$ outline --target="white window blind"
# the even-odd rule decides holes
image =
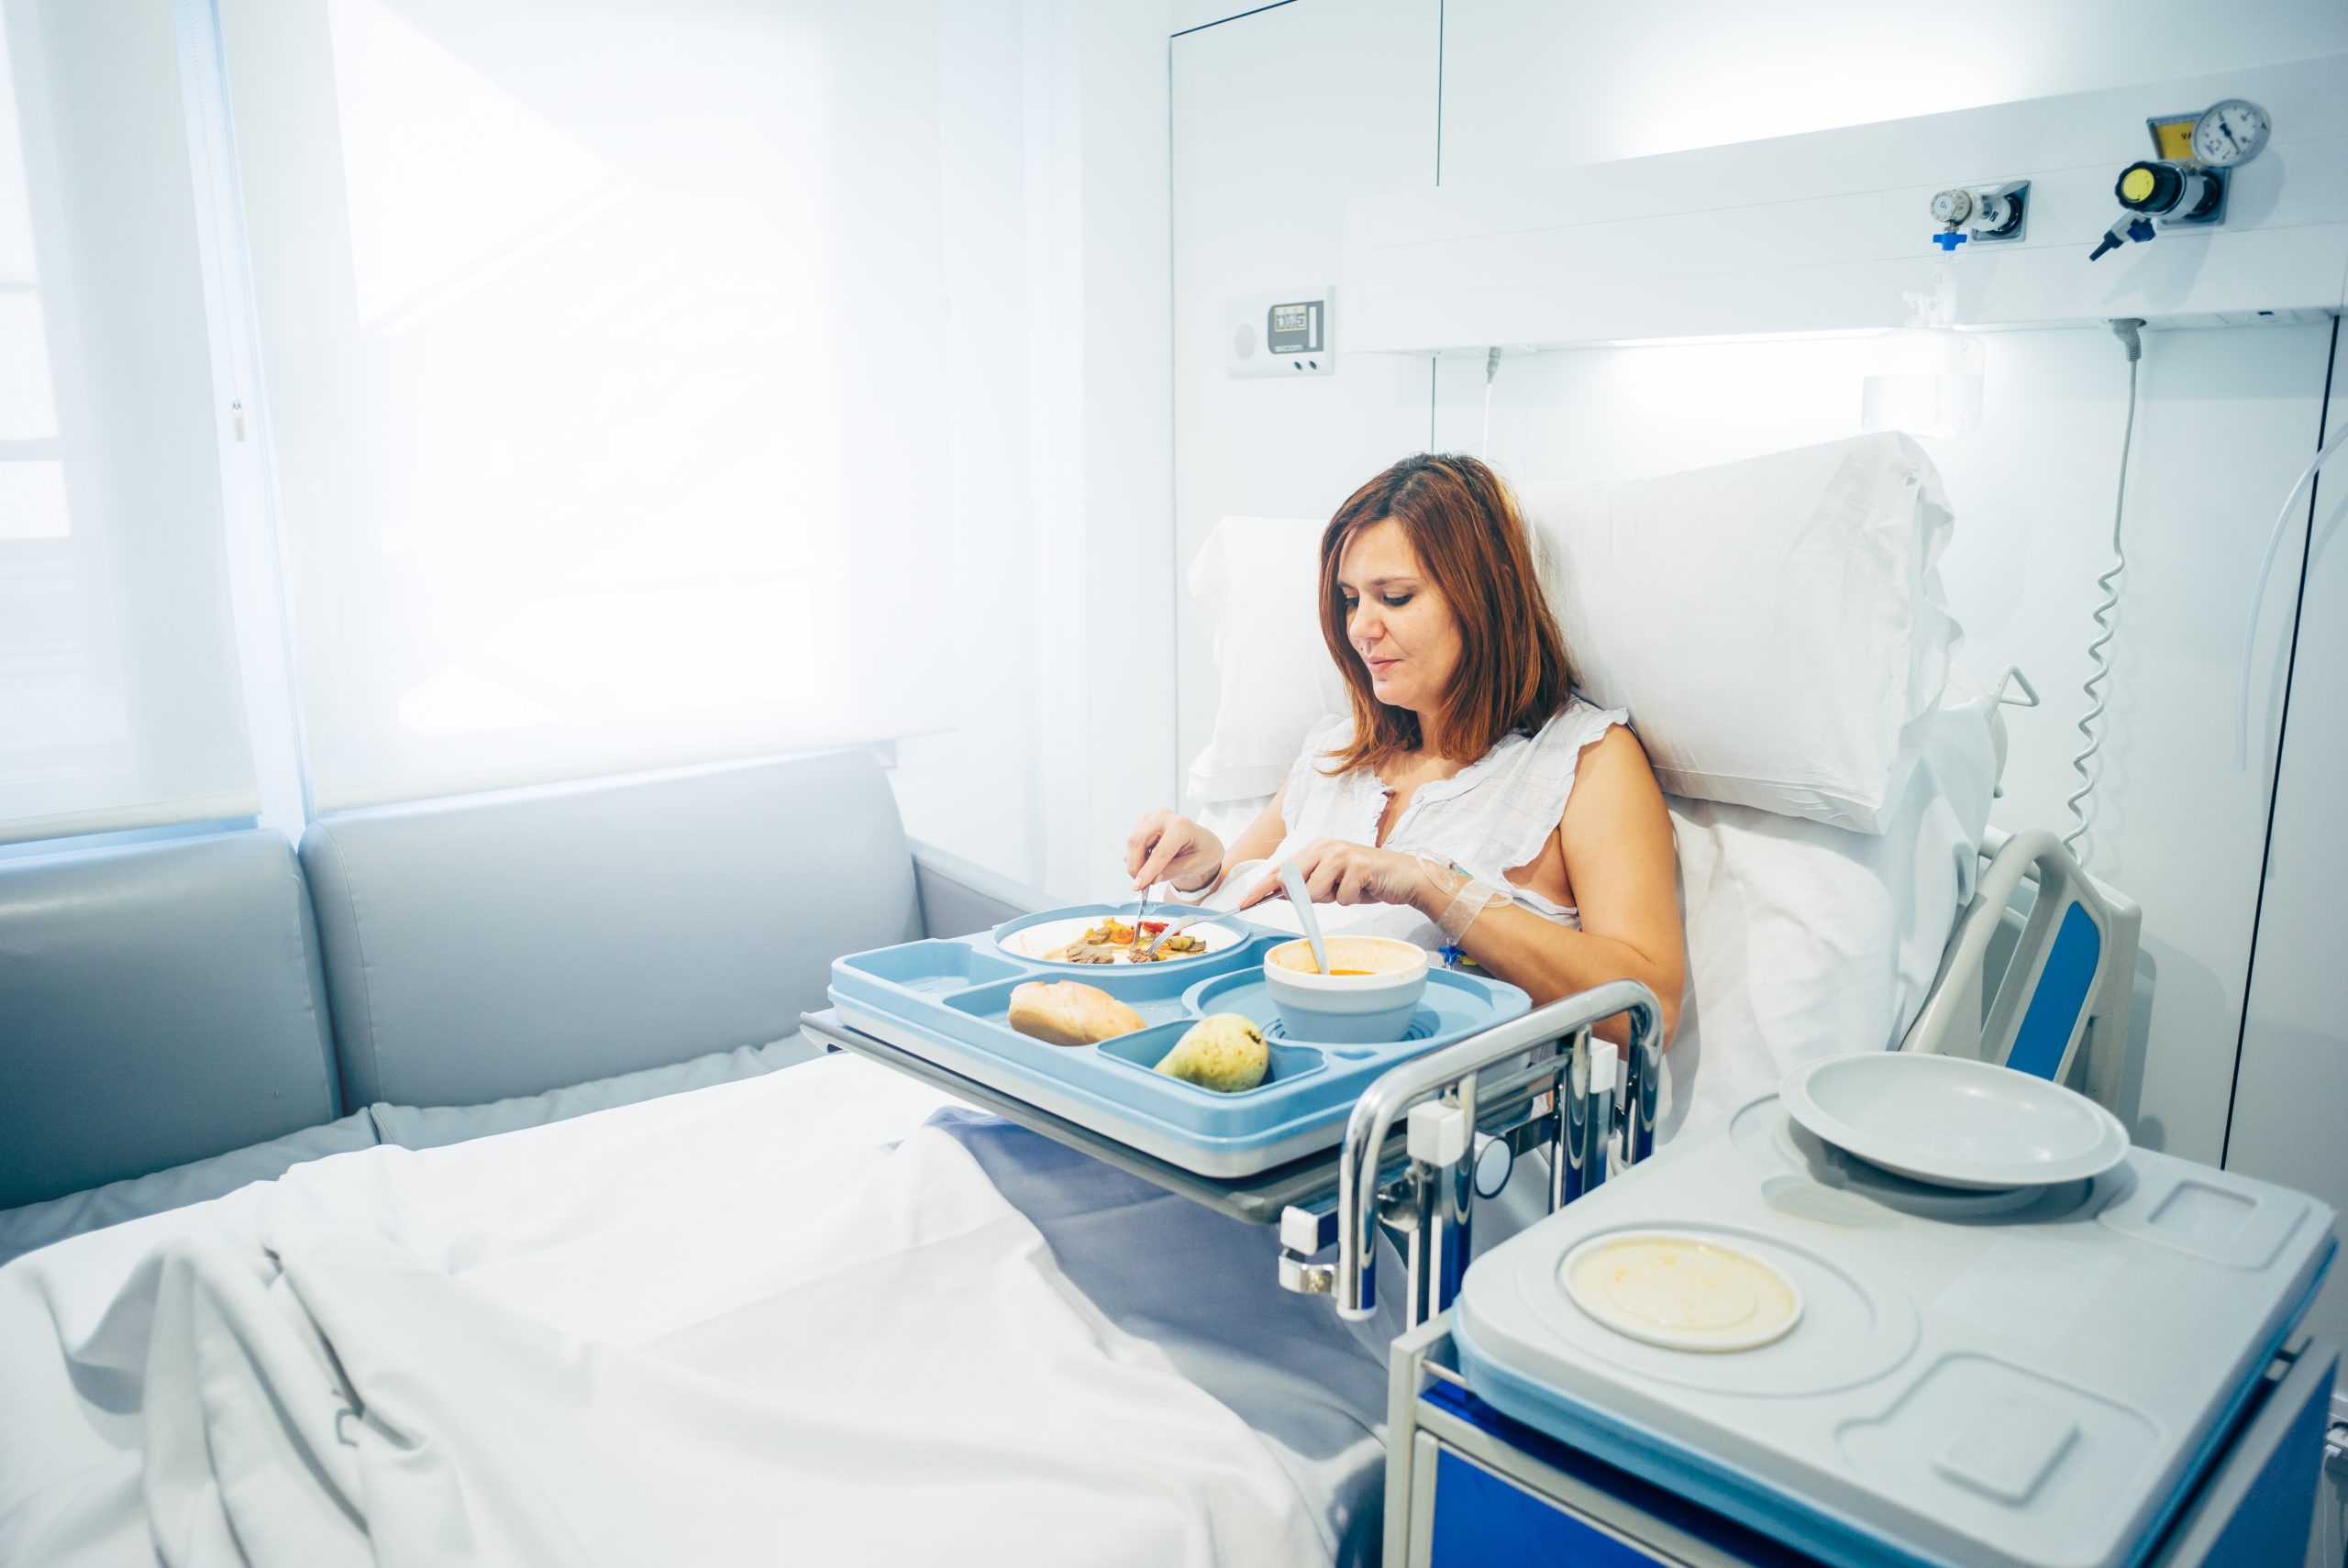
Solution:
[[[285,548],[310,778],[320,808],[690,760],[910,734],[943,720],[956,679],[941,664],[945,431],[934,357],[943,338],[936,16],[930,4],[732,0],[592,7],[566,0],[220,0]]]
[[[0,7],[0,843],[252,814],[259,808],[230,617],[213,391],[182,98],[169,0],[121,0],[103,5],[23,0]]]

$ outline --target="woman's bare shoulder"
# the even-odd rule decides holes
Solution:
[[[1585,744],[1582,753],[1582,766],[1586,768],[1595,762],[1604,766],[1631,766],[1652,772],[1643,743],[1626,723],[1615,722],[1606,724],[1597,735]]]
[[[1626,724],[1612,723],[1583,746],[1576,771],[1576,787],[1566,801],[1563,823],[1570,829],[1578,819],[1615,815],[1626,806],[1659,802],[1661,792],[1643,743]]]

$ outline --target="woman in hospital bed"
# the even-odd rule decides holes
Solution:
[[[1571,663],[1534,564],[1529,531],[1509,490],[1475,458],[1422,454],[1398,462],[1355,491],[1328,524],[1320,545],[1320,610],[1324,636],[1346,685],[1350,711],[1312,730],[1283,789],[1232,845],[1172,810],[1146,814],[1127,841],[1127,867],[1137,890],[1166,881],[1180,894],[1225,908],[1254,909],[1282,894],[1277,868],[1295,863],[1315,904],[1356,906],[1332,924],[1379,930],[1468,960],[1545,1002],[1617,978],[1639,979],[1663,1002],[1667,1040],[1685,982],[1685,949],[1674,887],[1673,831],[1663,796],[1623,711],[1598,709],[1575,693]]]

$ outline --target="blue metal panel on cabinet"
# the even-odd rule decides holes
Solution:
[[[1816,1560],[1512,1419],[1461,1386],[1434,1382],[1412,1400],[1414,1463],[1434,1468],[1433,1485],[1419,1495],[1433,1515],[1413,1529],[1412,1568],[1438,1568],[1481,1561],[1614,1565],[1686,1564],[1692,1568],[1821,1568]],[[1531,1552],[1506,1558],[1483,1556],[1493,1532]],[[1466,1471],[1502,1490],[1476,1485],[1459,1501]],[[1583,1522],[1601,1517],[1589,1511],[1603,1503],[1602,1526]],[[1559,1540],[1571,1541],[1572,1551],[1558,1554]],[[1472,1518],[1489,1509],[1490,1521]]]
[[[1395,1441],[1410,1458],[1390,1469],[1388,1560],[1398,1568],[1468,1568],[1486,1563],[1556,1563],[1583,1568],[1823,1568],[1822,1563],[1504,1416],[1445,1375],[1397,1406]],[[2216,1463],[2194,1480],[2182,1515],[2130,1559],[2149,1568],[2269,1568],[2300,1562],[2314,1502],[2315,1474],[2338,1357],[2331,1346],[2301,1339],[2279,1353],[2254,1387],[2247,1408],[2225,1430]],[[1439,1354],[1449,1354],[1441,1320],[1431,1327]],[[1399,1352],[1414,1355],[1429,1346],[1404,1337]]]
[[[1475,1568],[1502,1562],[1550,1562],[1579,1568],[1652,1568],[1663,1561],[1603,1532],[1446,1448],[1438,1458],[1429,1568]]]

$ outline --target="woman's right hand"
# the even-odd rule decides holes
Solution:
[[[1179,891],[1197,892],[1210,884],[1222,867],[1225,848],[1215,835],[1194,822],[1168,809],[1145,814],[1128,839],[1126,863],[1137,892],[1160,881],[1171,881]]]

